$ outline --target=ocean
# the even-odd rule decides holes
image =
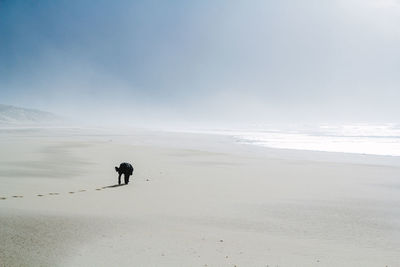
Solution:
[[[265,127],[249,127],[245,129],[227,129],[208,131],[211,133],[233,136],[237,143],[247,144],[275,148],[305,150],[335,152],[366,154],[377,155],[400,156],[400,125],[392,123],[386,124],[347,124],[343,125],[333,124],[324,124],[313,126],[308,125],[276,127],[269,126]]]

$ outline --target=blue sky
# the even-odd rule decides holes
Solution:
[[[92,120],[120,118],[135,120],[174,120],[184,122],[223,122],[326,121],[399,121],[400,78],[398,74],[400,65],[400,2],[395,0],[269,1],[237,1],[94,1],[0,0],[0,103],[44,109],[74,117],[86,117]]]

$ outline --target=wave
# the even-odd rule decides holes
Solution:
[[[225,134],[233,136],[239,143],[256,145],[274,148],[291,149],[319,151],[336,152],[353,153],[377,155],[400,156],[400,127],[395,124],[382,124],[378,125],[366,124],[333,125],[325,124],[316,126],[286,127],[282,129],[271,128],[259,129],[252,128],[243,130],[225,130],[217,132],[220,134]]]

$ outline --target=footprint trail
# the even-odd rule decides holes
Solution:
[[[117,187],[126,186],[126,184],[117,184],[113,185],[100,187],[93,189],[96,191],[101,191],[107,189],[115,188]],[[45,193],[35,194],[36,197],[55,196],[62,195],[62,193],[54,192],[50,192],[46,194]],[[10,198],[22,198],[25,196],[21,195],[13,195],[8,197],[2,196],[1,195],[0,200],[6,200]],[[89,191],[86,189],[81,189],[77,191],[70,191],[66,193],[71,195],[73,195],[71,194],[87,192]],[[146,181],[149,181],[149,179],[146,179]]]

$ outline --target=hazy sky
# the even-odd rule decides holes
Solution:
[[[396,122],[400,120],[400,1],[394,0],[253,0],[144,1],[34,0],[0,0],[0,103],[44,109],[66,115],[87,118],[96,121],[103,121],[114,118],[130,121],[169,121],[194,123],[237,122],[331,122]]]

